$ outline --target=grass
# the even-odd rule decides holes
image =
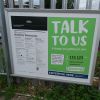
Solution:
[[[3,89],[7,92],[2,93],[1,91],[0,95],[5,97],[5,100],[11,100],[11,97],[12,99],[15,95],[15,93],[29,94],[31,95],[30,99],[31,97],[31,100],[93,100],[91,99],[96,100],[100,100],[100,92],[97,87],[89,86],[80,85],[63,83],[53,83],[54,84],[53,85],[49,85],[51,84],[53,84],[49,82],[45,82],[47,83],[45,85],[42,84],[39,84],[33,88],[32,81],[33,80],[23,79],[22,81],[22,78],[19,84],[18,84],[15,82],[13,82],[13,85],[9,88],[8,89],[5,85],[6,88]],[[49,83],[50,84],[48,85],[46,85],[48,83]],[[3,85],[3,84],[0,84],[0,86]],[[5,79],[3,82],[4,83]]]
[[[6,67],[5,62],[4,53],[2,48],[0,48],[0,71],[1,73],[5,73],[6,68],[5,65]]]
[[[20,80],[18,83],[17,79],[18,80],[17,78],[14,79],[13,77],[13,83],[12,81],[13,85],[12,86],[8,88],[7,85],[6,76],[0,76],[0,96],[4,96],[5,98],[5,100],[11,100],[15,95],[15,93],[30,94],[31,96],[31,100],[33,99],[34,100],[100,100],[100,92],[97,87],[89,86],[79,85],[71,84],[57,83],[53,83],[53,85],[48,85],[38,84],[37,85],[33,87],[32,80],[26,79],[18,79]],[[0,68],[1,69],[0,71],[3,72],[3,68],[5,70],[5,63],[4,58],[3,51],[4,50],[0,49],[0,67],[2,64],[3,67]],[[100,61],[98,61],[96,67],[100,67]],[[100,73],[98,70],[96,73],[97,77],[98,75],[99,77]],[[100,50],[98,53],[98,58],[100,58]],[[6,92],[1,92],[1,90],[3,90]],[[50,84],[50,82],[46,82],[48,83]]]
[[[66,84],[55,83],[55,84],[51,89],[45,90],[44,88],[40,89],[37,90],[36,100],[41,100],[38,98],[43,97],[44,99],[42,100],[93,100],[91,99],[96,100],[100,100],[100,91],[98,90],[96,89],[98,88],[86,86],[80,85]]]
[[[7,80],[5,76],[0,76],[0,90],[5,89],[7,86]]]

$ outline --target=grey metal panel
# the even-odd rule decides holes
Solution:
[[[69,9],[65,10],[59,9],[54,10],[52,9],[40,9],[42,10],[38,9],[29,9],[19,8],[21,9],[17,8],[16,9],[14,8],[10,9],[8,8],[4,9],[9,12],[34,12],[32,13],[36,12],[40,12],[38,13],[43,12],[47,13],[45,12],[52,13],[59,13],[57,12],[62,13],[74,13],[87,14],[85,13],[90,14],[100,14],[100,10],[81,10]]]
[[[93,78],[92,77],[94,76],[95,72],[96,62],[98,53],[98,49],[100,41],[100,34],[98,34],[97,37],[95,44],[95,52],[93,56],[94,56],[93,65],[91,77],[91,80],[89,81],[93,82]],[[95,22],[97,23],[97,27],[96,25],[97,28],[97,33],[100,33],[100,16],[100,14],[98,18],[99,20]],[[99,11],[100,11],[100,10],[99,9]],[[99,75],[99,77],[100,77],[100,76]]]
[[[87,0],[86,7],[86,9],[91,9],[92,7],[92,0]]]
[[[9,8],[13,8],[14,7],[14,3],[13,0],[8,0]]]
[[[51,0],[51,9],[56,9],[56,0]]]
[[[74,0],[74,9],[79,9],[79,6],[80,0]]]
[[[2,41],[1,32],[0,35],[0,48],[2,48]],[[4,70],[4,66],[1,65],[3,65],[1,61],[0,59],[0,72],[1,72],[2,66]],[[1,58],[1,57],[0,56],[0,58]]]
[[[44,5],[45,5],[45,1],[44,0],[40,0],[40,9],[44,9],[45,8]]]
[[[29,0],[29,8],[33,8],[33,0]]]
[[[99,10],[100,8],[100,0],[99,2]]]
[[[80,0],[79,5],[79,9],[83,9],[86,10],[86,0]],[[83,1],[84,1],[84,2],[83,3]]]
[[[10,66],[11,70],[11,73],[15,72],[14,71],[14,67],[12,66],[14,66],[13,62],[14,62],[12,58],[13,58],[12,51],[13,53],[12,49],[11,42],[10,29],[8,25],[9,21],[9,19],[6,15],[8,15],[8,13],[9,12],[5,11],[6,22],[6,26],[8,39],[9,49],[10,60],[11,62],[10,61],[11,67]]]
[[[100,80],[99,82],[99,87],[98,87],[100,91]],[[99,2],[99,11],[100,9],[100,0]],[[100,41],[99,44],[100,46]]]
[[[10,71],[11,62],[10,64],[11,60],[10,62],[9,48],[8,40],[7,33],[6,23],[5,18],[4,8],[4,4],[3,0],[0,0],[0,9],[1,17],[2,21],[1,19],[2,25],[2,33],[1,31],[2,35],[3,45],[5,60],[6,65],[7,77],[8,86],[9,86],[11,85],[10,74],[11,69]]]
[[[62,0],[62,9],[67,9],[67,6],[68,0]]]
[[[19,8],[23,8],[23,0],[18,0],[19,6]]]
[[[0,49],[2,46],[1,35],[1,34],[2,30],[1,32],[2,28],[1,19],[1,14],[0,16]]]
[[[47,80],[52,82],[53,81],[63,83],[71,83],[71,82],[64,80],[58,80],[60,79],[53,80],[50,78],[46,78],[39,76],[41,77],[30,76],[24,75],[12,74],[10,75],[13,77],[19,77],[26,78],[33,79],[46,80],[47,82]],[[91,83],[89,84],[90,83],[80,82],[73,81],[73,83],[78,84],[89,85],[93,85]]]
[[[0,75],[7,75],[7,73],[0,73]]]

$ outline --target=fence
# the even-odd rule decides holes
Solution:
[[[39,5],[35,5],[34,1],[33,3],[34,0],[26,0],[28,1],[27,4],[22,2],[25,0],[17,0],[17,3],[15,2],[16,0],[4,0],[4,3],[3,0],[0,0],[0,10],[1,16],[2,28],[1,33],[2,31],[3,48],[3,49],[1,48],[0,49],[0,72],[1,72],[0,74],[2,75],[6,75],[7,72],[8,82],[10,85],[10,70],[8,66],[10,66],[10,63],[8,51],[9,51],[8,48],[7,39],[7,35],[5,34],[6,32],[5,17],[4,10],[4,6],[8,8],[16,8],[16,7],[20,9],[21,8],[26,8],[26,7],[30,9],[46,9],[45,6],[47,0],[39,0]],[[59,0],[61,4],[59,5],[61,5],[61,9],[69,9],[70,7],[68,7],[68,3],[69,5],[70,1],[73,1],[70,5],[73,10],[74,9],[85,9],[83,10],[90,9],[94,9],[94,8],[99,10],[100,8],[100,0],[97,0],[98,3],[96,4],[99,4],[94,7],[92,6],[94,6],[93,2],[94,4],[94,0]],[[49,4],[50,8],[48,9],[57,9],[57,0],[50,0],[50,6]],[[1,54],[3,54],[3,50],[4,49],[4,56]],[[82,1],[86,1],[83,5],[83,2]],[[4,61],[4,57],[6,58]],[[84,7],[82,6],[85,5]],[[5,64],[6,62],[6,66]]]
[[[72,4],[74,9],[100,9],[100,0],[50,0],[50,9],[56,9],[57,7],[56,8],[57,4],[60,3],[62,3],[59,5],[62,5],[61,9],[67,9],[68,7],[68,3],[70,2],[74,2]],[[24,7],[31,8],[35,8],[37,6],[37,8],[41,9],[45,9],[45,5],[48,0],[39,0],[39,4],[37,5],[35,4],[34,0],[4,0],[4,3],[5,7],[10,8],[17,8],[15,7],[20,8],[26,8]],[[61,1],[60,2],[57,3],[57,1]],[[83,6],[83,7],[80,6],[84,5]]]

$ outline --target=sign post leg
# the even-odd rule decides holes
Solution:
[[[7,36],[6,23],[5,19],[4,6],[4,1],[2,0],[0,0],[0,11],[2,26],[2,31],[1,29],[2,33],[1,31],[2,35],[3,45],[5,60],[6,65],[7,77],[8,87],[12,86],[11,85],[10,72],[10,66],[11,66],[10,62],[10,58],[8,57],[10,57],[9,52],[8,40]]]

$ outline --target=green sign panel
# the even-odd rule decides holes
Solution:
[[[73,18],[67,17],[69,18],[55,17],[50,17],[52,18],[48,18],[48,32],[49,36],[48,37],[48,60],[49,58],[48,67],[48,74],[51,75],[61,76],[68,77],[81,78],[88,79],[89,69],[91,56],[93,40],[95,28],[96,20],[96,18]]]

